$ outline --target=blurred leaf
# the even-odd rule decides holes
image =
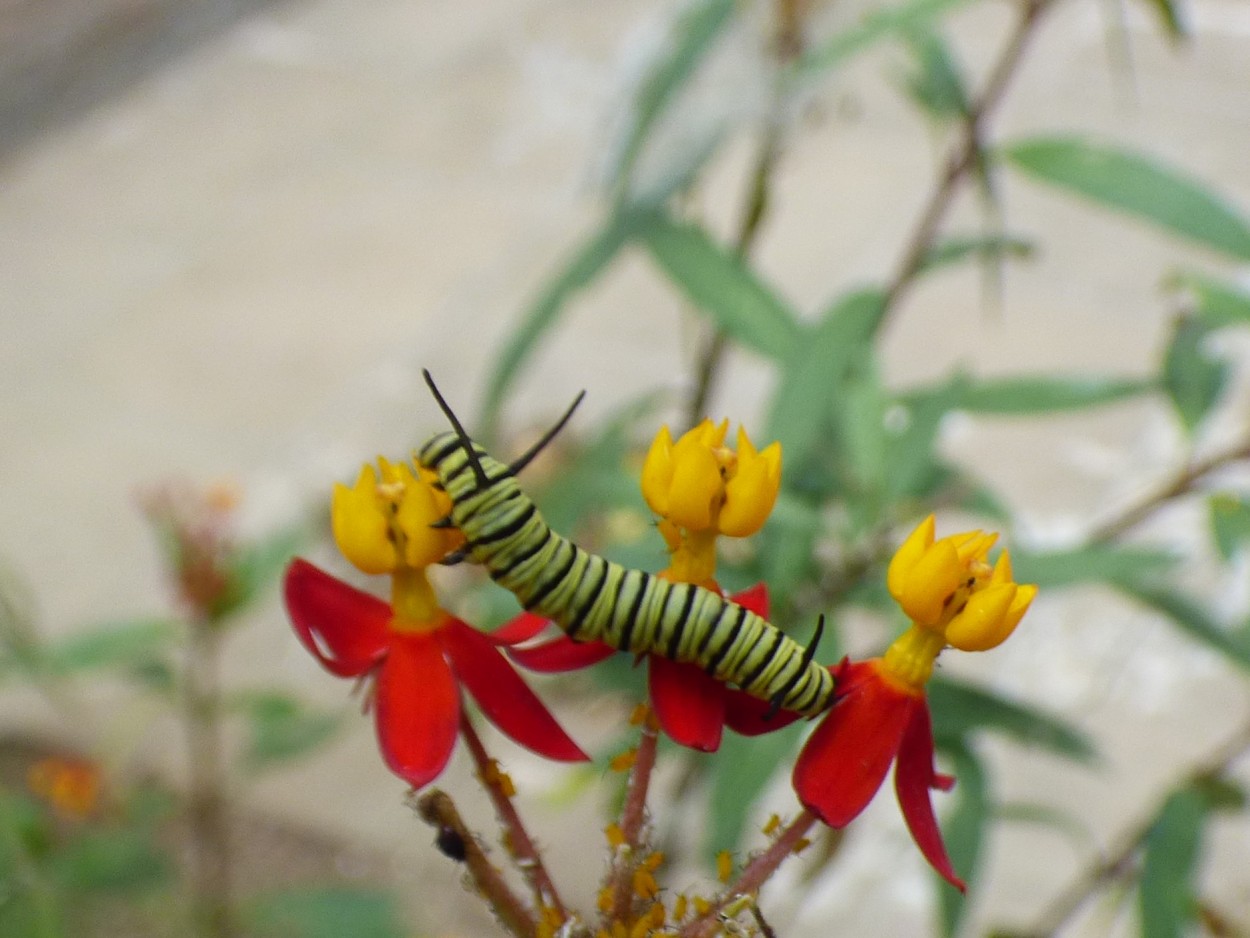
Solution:
[[[1188,38],[1188,29],[1181,14],[1179,3],[1175,0],[1145,0],[1146,4],[1155,10],[1164,28],[1165,34],[1169,39],[1175,42]]]
[[[887,426],[895,427],[889,439],[886,485],[893,499],[931,492],[934,486],[942,483],[944,475],[937,446],[941,423],[962,395],[962,384],[968,380],[956,374],[951,383],[931,391],[909,395],[905,401],[897,403],[887,417]]]
[[[774,603],[783,606],[802,583],[810,581],[815,572],[815,544],[821,533],[821,514],[819,506],[811,500],[790,493],[783,489],[767,524],[759,536],[758,560],[761,573],[760,580],[768,584]]]
[[[986,415],[1019,415],[1044,414],[1082,409],[1114,402],[1157,390],[1157,383],[1152,379],[1119,378],[1095,375],[1051,376],[1021,376],[965,382],[953,408]]]
[[[1127,595],[1166,616],[1183,631],[1200,642],[1218,651],[1242,669],[1250,670],[1250,636],[1245,629],[1236,631],[1224,628],[1197,602],[1179,592],[1175,586],[1156,578],[1150,579],[1127,576],[1115,580],[1115,585]]]
[[[234,703],[247,717],[249,729],[248,745],[243,754],[244,765],[250,771],[258,771],[310,752],[331,737],[341,723],[340,715],[312,710],[295,698],[276,692],[259,692],[239,696]]]
[[[782,364],[780,380],[771,410],[766,438],[780,440],[789,469],[802,468],[814,454],[818,443],[829,435],[835,407],[840,406],[839,398],[853,366],[872,353],[870,342],[885,308],[883,295],[878,290],[866,289],[849,293],[838,300],[819,322],[804,328],[792,353]]]
[[[754,737],[744,737],[726,730],[720,748],[711,764],[712,784],[708,806],[710,814],[702,855],[710,865],[721,850],[736,850],[742,838],[745,825],[751,814],[750,808],[759,798],[770,780],[780,771],[788,771],[799,744],[805,723],[801,721],[777,731]]]
[[[787,304],[731,251],[716,242],[699,226],[658,216],[644,231],[643,238],[653,258],[688,299],[709,315],[717,327],[743,345],[770,359],[784,359],[794,351],[800,332],[797,317]]]
[[[1223,198],[1190,177],[1141,155],[1073,137],[1040,137],[1019,142],[1004,149],[1004,156],[1020,169],[1035,178],[1159,226],[1173,234],[1183,236],[1241,260],[1250,259],[1250,224]]]
[[[1059,809],[1049,805],[1021,803],[999,804],[995,814],[997,819],[1006,822],[1021,823],[1043,826],[1062,833],[1070,839],[1074,847],[1082,851],[1093,849],[1097,842],[1093,832],[1086,822],[1070,811]]]
[[[1193,317],[1183,316],[1175,319],[1172,335],[1166,351],[1163,366],[1164,387],[1186,430],[1192,434],[1218,401],[1230,377],[1228,363],[1215,357],[1209,350],[1205,340],[1212,330],[1209,326]]]
[[[980,857],[992,809],[987,775],[983,766],[972,750],[965,745],[949,746],[943,750],[954,760],[953,773],[957,780],[953,793],[954,806],[946,815],[942,828],[942,836],[954,868],[971,890],[978,877]],[[964,895],[937,877],[941,932],[948,938],[958,933],[963,918],[970,906]]]
[[[815,42],[797,63],[797,72],[801,77],[840,67],[855,55],[884,39],[904,37],[931,23],[948,11],[970,0],[911,0],[893,7],[876,11],[863,17],[860,23],[823,42]]]
[[[265,539],[239,548],[231,557],[230,580],[230,594],[223,604],[220,614],[224,616],[244,608],[256,599],[259,594],[268,588],[276,585],[285,567],[308,536],[302,527],[280,531]]]
[[[848,363],[842,388],[834,413],[835,443],[845,470],[844,482],[851,493],[845,504],[850,518],[852,535],[878,525],[885,508],[883,500],[888,484],[889,466],[887,456],[889,442],[886,426],[887,396],[873,355],[866,354]]]
[[[920,264],[920,272],[931,271],[942,267],[954,265],[968,259],[983,261],[999,261],[1007,258],[1026,259],[1032,256],[1036,249],[1033,242],[1023,238],[1006,234],[994,233],[985,235],[973,235],[951,236],[938,241],[929,248]]]
[[[398,938],[402,938],[408,933],[402,924],[397,903],[391,895],[381,892],[341,887],[277,893],[254,900],[246,911],[246,917],[259,938]]]
[[[157,658],[177,641],[181,633],[180,625],[171,619],[156,618],[108,623],[82,630],[47,648],[45,655],[45,663],[53,673],[64,673],[89,669],[143,665]]]
[[[1208,501],[1209,516],[1213,538],[1218,551],[1224,560],[1228,561],[1250,541],[1250,500],[1227,493],[1221,493],[1212,496]]]
[[[1011,556],[1016,582],[1033,583],[1045,588],[1104,581],[1117,581],[1127,578],[1144,578],[1162,575],[1176,564],[1178,557],[1164,550],[1136,547],[1124,547],[1105,545],[1093,545],[1067,550],[1037,553],[1013,549]]]
[[[130,892],[154,887],[167,880],[172,872],[167,859],[148,836],[146,831],[127,828],[82,830],[49,860],[50,868],[65,888],[82,891]]]
[[[624,202],[628,195],[630,177],[651,129],[695,71],[733,17],[736,6],[735,0],[698,0],[680,13],[677,18],[664,55],[657,58],[639,87],[628,113],[630,122],[620,150],[611,156],[608,169],[612,188],[618,203]]]
[[[588,286],[601,274],[635,232],[639,219],[628,213],[620,213],[587,239],[555,276],[550,279],[514,329],[510,331],[506,344],[494,359],[478,423],[477,439],[489,446],[495,442],[501,405],[518,373],[547,332],[554,326],[561,312],[574,295]]]
[[[1168,798],[1146,837],[1143,863],[1138,892],[1143,938],[1179,938],[1188,933],[1188,924],[1193,921],[1197,908],[1197,898],[1194,893],[1195,868],[1200,852],[1208,805],[1201,793],[1190,787],[1174,793]]]
[[[1191,272],[1176,276],[1169,281],[1169,287],[1189,290],[1194,295],[1194,314],[1213,328],[1250,325],[1250,295],[1243,288],[1196,273]]]
[[[1039,746],[1075,760],[1087,762],[1095,758],[1096,750],[1088,738],[1076,727],[1057,717],[999,696],[989,691],[938,677],[930,682],[928,696],[933,719],[935,738],[941,747],[958,746],[970,732],[987,728],[1002,733],[1020,743]]]
[[[934,119],[945,120],[966,116],[969,110],[969,98],[961,72],[950,48],[940,35],[930,28],[918,27],[907,34],[906,40],[915,60],[915,70],[906,78],[906,88],[911,99]]]

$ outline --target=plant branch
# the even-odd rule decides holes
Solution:
[[[757,894],[762,885],[774,874],[784,860],[791,856],[804,836],[819,819],[805,808],[783,831],[768,848],[754,857],[744,868],[737,878],[712,905],[707,912],[685,926],[680,933],[681,938],[712,938],[720,926],[718,916],[722,909],[740,897]]]
[[[566,909],[544,864],[537,848],[520,818],[511,799],[512,793],[510,780],[499,770],[497,761],[488,755],[480,738],[473,728],[467,715],[461,712],[461,732],[477,768],[478,777],[484,786],[505,831],[504,843],[529,884],[539,909],[555,909],[562,922],[568,918]]]
[[[1156,510],[1170,501],[1193,492],[1199,482],[1220,469],[1234,462],[1250,459],[1250,435],[1229,447],[1202,460],[1189,463],[1176,473],[1173,478],[1164,481],[1112,517],[1094,527],[1089,533],[1087,539],[1089,543],[1105,543],[1124,534],[1145,520]]]
[[[982,141],[986,122],[1001,102],[1043,13],[1054,0],[1022,0],[1018,20],[1001,53],[989,72],[980,95],[974,99],[961,123],[957,142],[947,158],[943,170],[907,243],[902,257],[886,290],[885,315],[897,307],[898,300],[922,269],[944,219],[965,176],[979,165],[983,151]]]
[[[615,921],[624,922],[628,920],[634,897],[632,876],[634,867],[639,860],[643,843],[643,830],[646,819],[646,803],[657,754],[658,740],[658,722],[650,708],[646,708],[639,741],[631,768],[619,824],[624,843],[615,852],[611,879],[613,916]]]
[[[465,825],[450,796],[438,789],[432,789],[416,798],[416,810],[424,821],[437,829],[440,842],[452,842],[463,852],[463,861],[480,893],[484,897],[506,929],[518,938],[535,938],[537,931],[536,923],[530,911],[505,882],[500,873],[488,860],[475,834]]]
[[[1037,919],[1037,924],[1024,932],[1000,931],[996,934],[1018,938],[1047,938],[1057,933],[1095,892],[1127,874],[1155,824],[1162,805],[1157,805],[1144,820],[1122,835],[1106,855],[1095,859],[1049,905]],[[1224,773],[1237,760],[1250,750],[1250,721],[1233,736],[1222,743],[1189,773],[1188,783]]]

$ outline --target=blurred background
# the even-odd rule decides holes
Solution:
[[[665,48],[681,8],[659,2],[349,0],[2,0],[0,18],[0,554],[10,616],[55,644],[102,623],[168,618],[176,600],[143,505],[163,485],[226,486],[237,495],[236,536],[257,542],[298,528],[301,552],[343,569],[317,532],[330,488],[379,452],[398,457],[443,424],[419,377],[426,366],[473,432],[500,352],[543,285],[602,221],[612,148],[638,80]],[[1248,718],[1246,679],[1226,657],[1096,587],[1041,598],[1010,645],[949,669],[1072,721],[1097,742],[1098,760],[1081,768],[1052,754],[989,739],[982,747],[1005,803],[1044,803],[1078,820],[1079,836],[1032,824],[996,827],[964,928],[1027,927],[1085,864],[1148,815],[1163,792]],[[961,370],[980,379],[1031,372],[1149,379],[1170,339],[1177,307],[1163,288],[1169,273],[1198,266],[1244,282],[1244,267],[1013,175],[996,190],[1010,231],[1026,231],[1038,250],[992,275],[972,264],[917,282],[878,339],[881,372],[892,386],[919,386]],[[342,720],[329,742],[231,787],[243,880],[257,882],[277,865],[290,880],[392,886],[414,935],[493,935],[489,919],[404,805],[405,786],[379,762],[370,722],[294,640],[271,580],[221,650],[225,686],[278,688]],[[1183,6],[1187,38],[1169,38],[1156,4],[1065,0],[1048,13],[992,122],[995,137],[1081,132],[1153,155],[1250,211],[1250,8],[1241,0],[1194,0]],[[908,59],[886,44],[842,66],[792,101],[752,266],[803,316],[853,285],[888,279],[930,192],[949,139],[902,94]],[[1182,431],[1159,400],[1132,397],[1103,407],[1029,419],[954,414],[942,427],[941,452],[992,485],[1016,519],[1012,545],[1061,546],[1167,478],[1186,457]],[[675,401],[689,392],[702,322],[641,252],[630,248],[571,302],[509,386],[499,423],[513,439],[547,423],[583,387],[589,394],[571,433],[586,434],[628,403],[658,389]],[[636,170],[634,187],[645,191],[714,140],[715,154],[685,205],[723,235],[740,211],[756,128],[770,108],[766,5],[744,5]],[[6,792],[20,790],[29,763],[52,753],[92,753],[120,775],[187,789],[182,729],[158,699],[138,696],[116,675],[74,681],[72,717],[44,690],[7,672],[0,694]],[[806,883],[795,874],[766,895],[780,933],[910,935],[929,934],[933,900],[923,866],[884,793],[848,837],[846,862]],[[567,894],[593,905],[605,812],[601,797],[571,793],[564,773],[505,742],[499,747]],[[1208,830],[1210,887],[1238,936],[1250,929],[1249,824],[1241,812]],[[758,353],[731,348],[707,412],[762,429],[779,374]],[[1013,19],[1012,4],[963,4],[942,18],[942,33],[975,77],[992,62]],[[1206,430],[1211,449],[1246,433],[1246,335],[1220,334],[1231,368],[1221,409]],[[606,739],[620,701],[589,706],[559,688],[544,694],[572,730]],[[1204,596],[1244,615],[1248,576],[1243,562],[1193,575]],[[814,5],[811,32],[834,36],[874,9],[860,0]],[[1189,539],[1202,504],[1175,504],[1148,520],[1162,542]],[[1094,909],[1065,922],[1063,935],[1136,934],[1122,917]],[[458,753],[445,786],[486,826],[489,816]],[[769,789],[771,810],[795,809],[783,779]],[[954,220],[980,217],[971,197],[953,206]],[[1246,782],[1250,761],[1240,757],[1229,770]]]

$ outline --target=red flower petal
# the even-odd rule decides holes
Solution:
[[[930,789],[934,787],[949,787],[942,783],[954,781],[950,777],[937,775],[933,767],[934,749],[930,717],[927,702],[921,697],[920,705],[913,708],[912,715],[903,733],[895,769],[895,788],[902,813],[912,837],[930,865],[944,878],[962,892],[966,891],[964,882],[955,874],[943,843],[930,798]]]
[[[876,670],[876,660],[853,665],[848,668],[847,690],[807,741],[796,762],[792,778],[795,789],[802,803],[832,827],[842,827],[855,818],[874,796],[898,751],[905,728],[921,697],[909,694],[882,680]]]
[[[446,765],[452,753],[459,725],[459,695],[454,677],[435,634],[397,633],[392,636],[391,649],[380,670],[375,693],[376,726],[381,750],[390,769],[415,787],[422,787],[438,776]]]
[[[515,741],[541,755],[558,761],[588,761],[588,757],[561,728],[536,695],[525,683],[490,639],[459,620],[453,620],[436,634],[450,658],[456,675],[492,722]]]
[[[528,648],[510,648],[508,653],[513,660],[527,669],[542,673],[563,672],[575,670],[595,664],[609,657],[617,651],[612,646],[599,642],[576,642],[563,635],[548,642]]]
[[[533,638],[551,623],[551,619],[529,612],[523,612],[492,632],[484,633],[495,645],[506,646],[515,645]]]
[[[745,736],[758,736],[785,727],[799,718],[800,714],[788,710],[780,709],[775,710],[770,703],[751,696],[742,691],[727,689],[725,693],[725,723],[734,731]]]
[[[650,699],[661,727],[670,738],[682,745],[705,752],[715,751],[719,747],[725,718],[725,687],[697,665],[673,661],[660,655],[649,656],[649,689]]]
[[[389,625],[392,614],[388,604],[334,577],[302,559],[297,558],[288,566],[284,579],[285,603],[295,631],[301,642],[329,671],[340,676],[356,676],[364,673],[383,657],[390,642]]]
[[[729,599],[767,620],[769,614],[769,595],[767,585],[761,582],[747,589],[734,594]]]

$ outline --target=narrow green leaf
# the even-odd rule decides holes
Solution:
[[[1163,550],[1145,548],[1093,545],[1066,550],[1038,553],[1016,550],[1012,551],[1012,565],[1018,582],[1036,583],[1043,588],[1049,588],[1102,581],[1156,577],[1161,576],[1174,566],[1177,559],[1175,555]]]
[[[1075,760],[1087,762],[1095,758],[1096,750],[1088,738],[1074,726],[1059,718],[1022,704],[1013,702],[986,690],[942,678],[936,678],[930,682],[928,694],[934,725],[934,736],[941,746],[957,746],[970,732],[987,728],[1004,734],[1020,743],[1039,746]]]
[[[1146,4],[1155,10],[1165,31],[1165,35],[1174,43],[1188,38],[1189,30],[1182,16],[1177,0],[1145,0]]]
[[[929,28],[919,27],[909,32],[906,40],[915,61],[915,68],[905,81],[907,92],[914,102],[936,120],[947,120],[967,115],[969,108],[969,98],[960,69],[952,51],[940,34]]]
[[[653,258],[688,299],[708,314],[720,329],[745,346],[771,359],[784,359],[793,352],[799,336],[799,327],[796,315],[787,304],[731,251],[717,243],[699,226],[658,217],[644,231],[643,238]]]
[[[1212,496],[1208,501],[1209,516],[1213,539],[1222,558],[1227,562],[1250,541],[1250,500],[1228,493],[1221,493]]]
[[[1217,280],[1201,274],[1191,272],[1176,276],[1169,282],[1169,286],[1189,291],[1194,297],[1194,314],[1213,328],[1250,325],[1250,293],[1240,286]]]
[[[1037,179],[1085,197],[1105,207],[1116,209],[1241,260],[1250,259],[1250,225],[1226,200],[1187,175],[1142,155],[1072,137],[1042,137],[1021,141],[1004,149],[1004,156],[1019,169]]]
[[[295,698],[276,692],[258,692],[237,697],[234,705],[243,711],[248,720],[249,736],[247,746],[243,754],[243,765],[249,771],[256,772],[308,753],[330,738],[342,722],[339,715],[312,710]]]
[[[1212,329],[1204,323],[1192,317],[1184,316],[1174,322],[1172,335],[1166,351],[1163,366],[1164,387],[1185,429],[1191,434],[1197,429],[1219,400],[1228,382],[1230,371],[1228,363],[1215,357],[1208,348],[1206,340]]]
[[[924,272],[954,265],[966,260],[989,261],[1000,261],[1004,259],[1027,259],[1035,253],[1036,247],[1032,241],[1024,238],[1002,233],[950,236],[935,243],[926,253],[920,264],[920,270]]]
[[[961,410],[982,414],[1000,416],[1038,415],[1076,410],[1112,403],[1157,390],[1159,384],[1153,379],[1139,379],[1097,375],[1054,375],[1018,376],[996,379],[973,380],[962,374],[954,376],[941,385],[910,392],[902,399],[907,403],[936,397],[950,410]]]
[[[942,829],[943,838],[954,869],[971,890],[978,877],[980,857],[992,810],[988,777],[983,765],[970,748],[962,744],[945,747],[943,751],[954,760],[953,773],[957,781],[953,791],[954,807],[947,814]],[[969,907],[964,895],[934,874],[938,881],[938,893],[941,933],[948,938],[958,933],[964,916]]]
[[[876,11],[866,16],[856,25],[823,42],[816,42],[799,60],[796,71],[799,76],[808,76],[839,67],[880,40],[903,37],[931,23],[947,12],[970,0],[911,0],[896,6]]]
[[[1180,938],[1187,933],[1198,907],[1193,882],[1208,810],[1207,802],[1201,793],[1190,787],[1173,793],[1165,803],[1146,838],[1143,864],[1138,893],[1143,938]]]
[[[253,900],[244,913],[259,938],[399,938],[408,934],[402,923],[397,902],[388,894],[371,890],[340,887],[278,893]]]
[[[1035,825],[1045,827],[1062,834],[1068,838],[1075,850],[1082,852],[1094,849],[1097,844],[1097,840],[1089,824],[1072,812],[1047,805],[1032,803],[1013,802],[999,805],[995,813],[997,819],[1006,822]]]
[[[878,290],[859,290],[841,297],[819,322],[805,329],[793,352],[785,361],[781,371],[781,378],[771,410],[766,438],[781,441],[788,467],[802,467],[815,452],[820,441],[828,437],[838,399],[855,364],[871,354],[870,342],[885,308],[883,295]]]
[[[564,266],[550,279],[514,329],[510,332],[506,344],[494,359],[480,413],[477,438],[489,446],[495,439],[502,404],[519,372],[546,334],[550,331],[573,296],[591,284],[608,266],[635,232],[639,219],[631,214],[621,214],[612,219],[583,243]]]
[[[815,576],[815,545],[821,533],[821,514],[819,506],[814,500],[787,491],[783,488],[768,523],[759,535],[760,541],[758,556],[762,574],[759,579],[768,584],[769,590],[775,604],[783,606],[798,588]]]
[[[67,889],[86,891],[128,892],[151,888],[167,880],[172,870],[167,858],[159,852],[145,831],[115,828],[81,832],[50,860],[50,866],[59,882]]]
[[[157,657],[171,646],[181,633],[178,623],[168,619],[158,618],[108,623],[83,630],[72,635],[47,649],[45,659],[47,666],[56,674],[96,668],[144,664]]]
[[[1181,593],[1174,585],[1154,579],[1116,578],[1114,585],[1127,595],[1164,615],[1189,636],[1218,651],[1240,668],[1250,671],[1250,636],[1244,631],[1235,631],[1224,628],[1196,601]]]
[[[751,807],[777,772],[787,770],[801,739],[802,724],[796,723],[777,731],[749,738],[726,732],[712,767],[712,787],[708,805],[710,814],[703,855],[710,864],[721,850],[735,850],[739,845]]]
[[[736,6],[735,0],[700,0],[691,5],[678,16],[665,54],[656,59],[649,73],[640,84],[629,112],[629,125],[621,148],[610,161],[609,173],[613,190],[619,203],[623,203],[628,193],[631,174],[651,129],[706,56],[733,17]]]

